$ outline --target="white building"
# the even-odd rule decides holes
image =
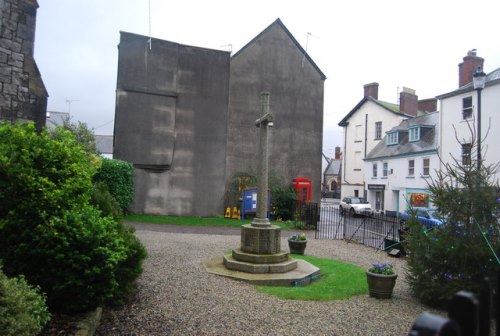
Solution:
[[[363,161],[368,153],[380,143],[386,131],[400,124],[403,120],[416,116],[418,111],[435,111],[436,104],[434,99],[419,101],[413,90],[404,88],[400,95],[400,101],[399,105],[385,102],[378,99],[378,83],[372,83],[364,85],[364,98],[337,124],[343,128],[344,132],[344,142],[342,168],[342,181],[341,198],[349,196],[357,196],[362,197],[366,196],[366,187]]]
[[[432,207],[429,197],[428,184],[432,178],[436,178],[436,171],[439,167],[439,159],[438,155],[439,141],[438,131],[439,113],[435,112],[421,115],[417,117],[404,120],[397,126],[386,132],[384,139],[367,155],[364,161],[364,174],[367,187],[367,199],[375,210],[382,211],[393,211],[400,212],[406,210],[409,206]]]
[[[472,50],[463,58],[463,62],[459,64],[459,88],[451,92],[438,96],[440,103],[441,146],[440,153],[443,163],[453,163],[455,158],[463,163],[477,164],[477,144],[476,139],[478,123],[478,93],[473,89],[472,76],[478,67],[483,68],[484,59],[477,56],[476,51]],[[482,160],[486,166],[500,162],[500,150],[496,147],[500,142],[500,134],[496,128],[500,126],[500,68],[487,74],[485,86],[481,93],[481,135],[483,139],[481,146],[481,154]],[[496,173],[496,180],[500,179],[500,172]]]

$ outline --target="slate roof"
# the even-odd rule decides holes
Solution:
[[[62,126],[64,121],[66,120],[70,120],[70,116],[68,112],[47,111],[46,120],[46,126],[50,128],[54,128],[57,126]]]
[[[231,57],[233,58],[237,57],[239,54],[263,35],[275,25],[279,25],[289,37],[299,50],[317,71],[320,75],[321,79],[324,80],[327,78],[326,76],[307,53],[301,46],[279,18],[278,18],[259,34],[256,36]]]
[[[340,159],[331,159],[329,163],[325,169],[324,174],[325,175],[340,175],[341,166],[342,164],[342,160]]]
[[[422,154],[432,152],[437,152],[439,144],[438,132],[439,112],[434,112],[411,118],[404,120],[397,126],[386,132],[386,134],[395,131],[399,131],[399,143],[396,145],[386,145],[386,135],[382,141],[380,141],[366,157],[365,160],[371,160],[395,157],[400,156],[405,156],[415,154]],[[408,129],[413,126],[421,126],[421,137],[419,141],[413,142],[408,142]]]
[[[371,101],[389,111],[389,112],[408,117],[410,118],[414,116],[406,114],[405,114],[401,112],[398,105],[396,104],[391,103],[379,100],[376,99],[370,96],[366,96],[337,124],[342,127],[343,127],[348,125],[348,120],[354,113],[360,109],[362,105],[366,103],[367,101]]]
[[[436,97],[437,99],[441,99],[450,97],[464,93],[474,90],[473,86],[473,82],[471,82],[455,90]],[[500,68],[497,69],[487,74],[486,78],[485,87],[497,84],[500,84]]]
[[[113,154],[113,135],[95,135],[96,146],[98,150],[101,154]]]

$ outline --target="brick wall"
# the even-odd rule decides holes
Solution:
[[[0,0],[0,120],[30,120],[35,121],[39,130],[45,125],[45,119],[47,100],[48,95],[33,57],[37,4],[37,0]]]

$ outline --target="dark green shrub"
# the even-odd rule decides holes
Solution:
[[[30,226],[35,225],[51,216],[58,214],[63,209],[67,209],[89,201],[92,184],[91,179],[97,168],[89,162],[86,152],[77,143],[70,132],[60,131],[52,138],[45,131],[38,135],[33,124],[0,125],[0,218],[7,219],[22,219]]]
[[[271,214],[273,218],[285,221],[293,219],[294,215],[294,211],[297,198],[296,191],[291,184],[284,182],[282,177],[271,175],[269,178],[269,187],[271,194]]]
[[[297,198],[296,190],[291,186],[279,185],[281,186],[274,186],[271,192],[271,211],[273,218],[279,219],[285,221],[294,219],[294,211]]]
[[[7,336],[29,336],[38,334],[46,323],[50,320],[50,314],[45,303],[45,296],[36,288],[31,287],[22,276],[9,279],[0,268],[0,335]]]
[[[94,182],[102,182],[106,184],[109,191],[119,204],[124,214],[128,213],[134,197],[133,174],[133,166],[127,162],[119,160],[108,159],[104,158],[101,165],[94,177]]]
[[[25,275],[29,282],[40,286],[47,295],[48,305],[56,310],[71,311],[81,311],[91,309],[106,303],[121,302],[141,270],[141,263],[145,256],[145,250],[132,233],[110,217],[102,217],[99,210],[90,205],[92,178],[95,169],[87,154],[68,131],[60,131],[51,137],[45,132],[37,135],[33,124],[21,124],[13,126],[0,126],[0,219],[0,258],[3,258],[5,273],[9,276]]]
[[[91,202],[94,206],[100,210],[103,217],[110,216],[116,221],[122,220],[123,214],[120,206],[116,200],[111,194],[108,189],[107,185],[103,182],[96,182],[93,186],[93,190]]]
[[[407,234],[407,246],[409,250],[408,267],[408,280],[413,293],[423,302],[436,305],[444,305],[458,290],[466,290],[477,294],[482,280],[486,276],[497,276],[500,269],[500,261],[497,257],[500,253],[500,225],[492,216],[498,206],[496,192],[497,187],[492,180],[494,167],[482,167],[478,170],[476,164],[464,165],[456,161],[454,165],[447,165],[429,185],[432,200],[440,214],[445,220],[445,226],[424,231],[422,224],[414,218],[409,221],[409,234]]]

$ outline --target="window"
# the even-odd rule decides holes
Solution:
[[[415,161],[416,160],[412,159],[408,161],[408,176],[414,176]]]
[[[386,144],[389,145],[393,145],[398,144],[398,132],[389,132],[391,133],[387,133],[387,140]]]
[[[411,127],[413,128],[409,128],[409,140],[410,142],[419,141],[420,139],[420,127]]]
[[[462,145],[462,164],[466,165],[470,165],[471,163],[471,151],[472,145],[469,143],[465,143],[463,144]]]
[[[380,140],[382,137],[382,122],[376,122],[375,125],[375,140]]]
[[[388,162],[384,162],[383,165],[383,177],[387,177],[388,175]]]
[[[463,111],[463,118],[464,120],[472,118],[473,109],[472,104],[472,97],[470,96],[471,97],[466,97],[462,99]]]
[[[373,163],[372,168],[372,177],[375,177],[376,179],[377,175],[377,163]]]
[[[425,176],[429,176],[430,170],[430,158],[424,158],[423,161],[423,169],[422,174]]]

